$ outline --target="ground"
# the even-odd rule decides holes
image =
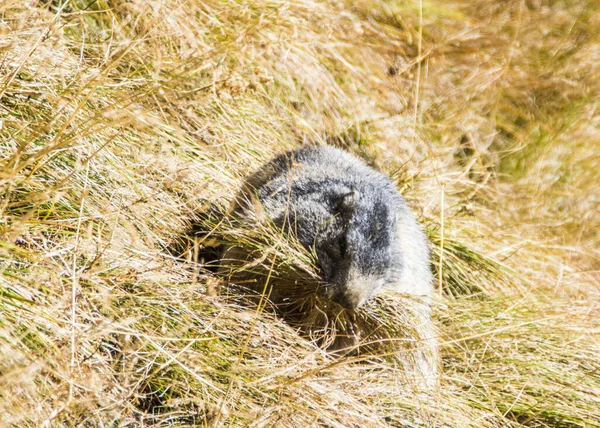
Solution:
[[[600,4],[594,0],[426,1],[390,1],[44,0],[3,0],[0,9],[0,411],[6,426],[138,426],[161,425],[235,426],[367,426],[600,427],[600,233],[598,185],[600,178]],[[335,144],[361,157],[394,180],[430,236],[437,293],[434,312],[443,369],[439,392],[414,394],[400,357],[392,353],[367,353],[339,358],[325,353],[316,337],[301,331],[269,309],[219,289],[219,279],[190,260],[177,259],[170,250],[207,209],[225,212],[244,177],[277,153],[304,143]],[[277,242],[264,246],[267,230],[229,229],[229,238],[245,244],[259,242],[276,275],[291,267],[311,270],[311,258]],[[360,315],[376,321],[390,338],[403,324],[403,296],[385,295],[366,307]]]

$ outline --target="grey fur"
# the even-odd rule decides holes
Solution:
[[[429,266],[429,253],[426,238],[406,203],[391,180],[348,153],[330,146],[309,146],[280,155],[269,162],[247,180],[236,203],[234,214],[239,217],[255,215],[257,198],[267,217],[283,230],[293,233],[304,246],[316,253],[324,282],[326,295],[346,308],[358,308],[383,289],[390,288],[409,295],[428,296],[433,293],[432,278]]]

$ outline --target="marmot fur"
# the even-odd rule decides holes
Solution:
[[[316,254],[326,296],[348,309],[358,308],[383,289],[390,288],[411,295],[427,296],[433,293],[428,246],[425,236],[411,211],[391,180],[348,153],[330,146],[309,146],[277,156],[248,178],[236,200],[233,212],[237,218],[256,216],[256,205],[260,206],[266,216],[282,230],[294,234],[303,246]]]

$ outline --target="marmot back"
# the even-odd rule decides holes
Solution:
[[[265,165],[247,180],[237,198],[233,214],[239,218],[263,215],[286,232],[294,234],[305,247],[316,254],[324,285],[323,289],[326,296],[347,308],[358,308],[384,288],[393,288],[400,292],[415,295],[430,295],[433,291],[426,238],[404,200],[391,180],[351,155],[337,148],[326,146],[309,146],[280,155]]]

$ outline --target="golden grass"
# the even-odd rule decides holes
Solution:
[[[347,1],[331,2],[295,1],[228,2],[191,0],[122,1],[118,0],[4,0],[0,5],[0,412],[6,426],[129,426],[195,424],[201,426],[600,426],[599,228],[600,86],[600,7],[596,1]],[[414,394],[401,358],[384,352],[334,358],[316,344],[323,337],[232,295],[212,296],[216,278],[193,263],[177,260],[167,250],[209,206],[224,212],[244,176],[275,154],[303,141],[325,142],[346,147],[394,178],[429,231],[434,247],[433,266],[442,269],[443,292],[434,305],[444,371],[438,394]],[[401,296],[385,295],[359,314],[384,329],[378,340],[402,337],[407,305]],[[286,246],[276,247],[276,275],[298,265],[310,271],[310,260]],[[264,237],[265,232],[234,227],[226,235],[237,243]],[[323,323],[308,316],[309,326]]]

